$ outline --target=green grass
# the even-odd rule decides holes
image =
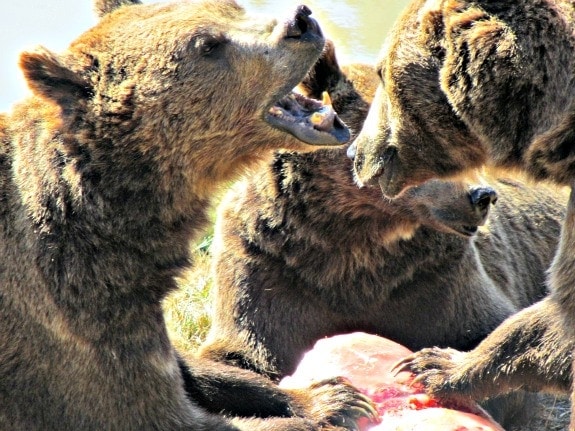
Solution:
[[[209,250],[213,237],[213,228],[216,217],[217,207],[223,194],[229,187],[222,187],[219,193],[214,195],[212,204],[209,210],[209,217],[211,221],[211,226],[199,241],[191,245],[193,264],[178,280],[178,289],[170,294],[163,302],[164,315],[169,334],[176,348],[182,352],[193,352],[205,338],[210,327],[212,311],[210,264],[211,257]]]
[[[212,310],[211,297],[210,256],[208,250],[213,236],[209,234],[194,248],[193,253],[194,265],[178,281],[179,289],[167,297],[163,304],[167,327],[173,342],[178,349],[189,352],[195,350],[204,339],[210,327]]]

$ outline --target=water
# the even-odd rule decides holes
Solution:
[[[380,50],[383,41],[397,17],[408,4],[409,0],[305,0],[296,1],[275,0],[238,0],[249,10],[276,16],[286,15],[300,3],[306,4],[313,12],[312,16],[318,20],[325,34],[335,42],[338,58],[342,63],[349,62],[355,62],[374,63]]]

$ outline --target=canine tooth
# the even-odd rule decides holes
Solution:
[[[271,107],[273,108],[270,108],[269,112],[273,115],[277,117],[281,116],[283,115],[283,111],[280,109],[276,107]]]
[[[330,97],[327,91],[324,91],[322,94],[322,101],[323,105],[328,106],[332,106],[332,102]]]

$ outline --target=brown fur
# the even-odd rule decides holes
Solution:
[[[355,143],[355,168],[359,182],[367,184],[377,182],[386,195],[395,196],[410,184],[416,184],[431,177],[450,177],[485,163],[498,167],[518,169],[536,178],[573,186],[575,178],[575,149],[573,145],[575,80],[575,8],[572,1],[523,0],[517,1],[415,0],[392,31],[378,67],[381,79],[380,89],[364,127]],[[465,353],[452,350],[426,349],[407,359],[400,367],[415,371],[431,393],[447,397],[470,397],[481,399],[519,389],[570,392],[575,406],[572,372],[573,351],[575,344],[575,198],[573,189],[561,235],[561,244],[551,266],[549,279],[550,295],[542,301],[508,319],[473,351]],[[570,430],[575,430],[575,420],[572,416]]]
[[[387,337],[414,349],[435,345],[471,349],[508,316],[545,296],[545,273],[557,245],[566,196],[551,187],[539,190],[517,181],[501,180],[493,182],[500,196],[485,225],[473,236],[464,226],[482,225],[495,192],[488,187],[467,187],[464,183],[433,180],[412,188],[393,201],[382,197],[376,188],[356,188],[351,164],[342,148],[307,153],[281,152],[263,169],[236,185],[219,208],[212,253],[216,306],[212,329],[202,349],[203,356],[255,370],[276,379],[293,372],[303,353],[320,338],[346,332],[363,331]],[[338,112],[354,130],[360,129],[373,87],[347,78],[339,69],[331,46],[304,83],[307,90],[317,95],[328,89]],[[490,409],[503,422],[519,421],[513,408],[508,411],[495,401]]]
[[[356,429],[356,418],[374,413],[365,398],[340,379],[320,383],[304,391],[285,392],[258,374],[195,358],[186,364],[178,358],[167,337],[160,302],[175,285],[174,279],[189,263],[189,244],[206,225],[206,205],[220,183],[230,180],[278,146],[305,150],[306,145],[262,120],[269,105],[299,82],[318,57],[325,42],[302,8],[286,22],[250,20],[234,2],[170,3],[143,5],[111,0],[98,2],[101,22],[74,41],[60,56],[43,48],[22,54],[20,63],[34,96],[20,103],[9,115],[0,115],[0,429],[5,430],[281,430]]]
[[[521,389],[563,394],[572,392],[572,365],[575,342],[573,315],[575,317],[573,288],[575,261],[573,254],[575,223],[575,195],[572,190],[565,222],[562,229],[559,249],[551,267],[549,284],[552,290],[548,297],[508,318],[474,349],[468,352],[460,352],[456,350],[434,348],[424,349],[407,358],[398,365],[398,369],[409,369],[417,373],[417,381],[422,382],[430,393],[445,398],[469,398],[481,400]],[[569,430],[575,429],[572,417]]]
[[[355,164],[358,180],[365,184],[377,182],[387,196],[395,196],[405,187],[437,176],[447,178],[486,163],[500,167],[520,168],[534,175],[570,185],[571,160],[575,157],[569,142],[561,145],[563,135],[548,134],[559,124],[572,121],[571,104],[575,94],[575,61],[574,10],[572,2],[565,0],[476,1],[458,0],[414,0],[398,21],[388,37],[378,65],[381,84],[366,124],[355,143],[357,147]],[[544,147],[557,146],[557,152],[546,156],[561,160],[560,166],[548,171],[543,169],[536,140],[545,133]],[[560,141],[549,142],[552,137]]]

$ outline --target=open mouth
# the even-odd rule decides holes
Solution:
[[[351,136],[349,129],[337,115],[332,106],[328,93],[324,92],[322,101],[309,98],[294,92],[292,92],[282,98],[269,109],[265,116],[266,121],[274,127],[291,134],[305,143],[312,145],[339,145],[348,142]]]

